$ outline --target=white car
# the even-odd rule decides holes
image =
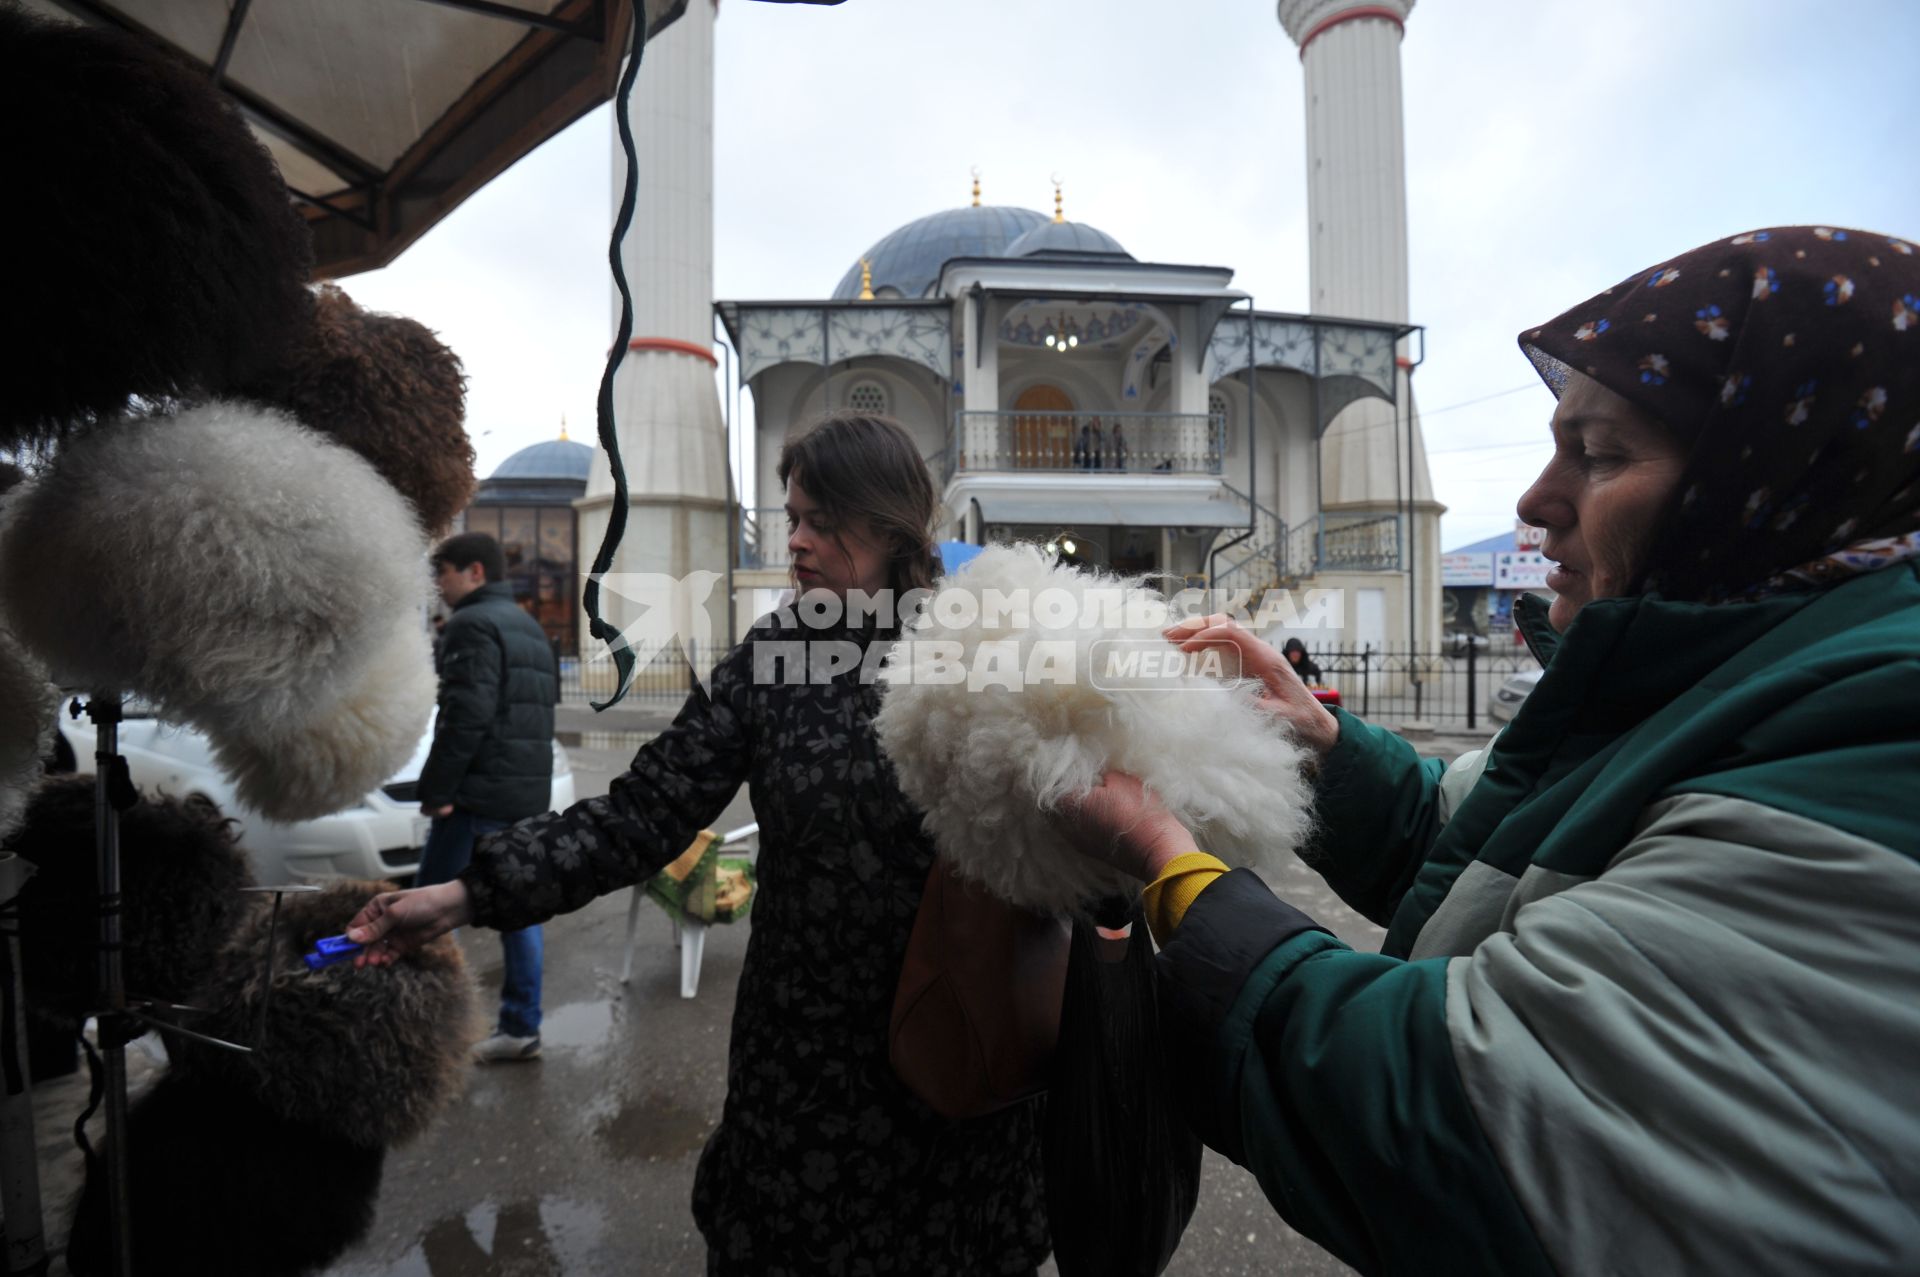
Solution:
[[[342,877],[373,879],[408,878],[415,872],[430,824],[420,813],[415,791],[433,739],[430,723],[409,760],[382,786],[366,794],[358,805],[330,815],[290,824],[270,820],[237,802],[231,780],[216,765],[209,740],[197,730],[156,718],[137,702],[129,701],[119,731],[119,749],[128,762],[132,780],[142,791],[180,797],[203,795],[236,821],[240,842],[250,855],[257,880],[264,885],[306,882]],[[93,722],[62,713],[58,764],[70,769],[76,760],[92,758],[96,747]],[[550,807],[559,811],[576,801],[571,763],[564,749],[555,741]]]
[[[1487,707],[1489,716],[1499,722],[1511,722],[1523,702],[1540,680],[1544,669],[1535,669],[1511,676],[1496,689]]]

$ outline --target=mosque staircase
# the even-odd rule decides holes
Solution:
[[[1256,609],[1267,590],[1279,588],[1289,588],[1311,571],[1311,553],[1307,560],[1307,572],[1295,571],[1299,561],[1293,553],[1297,533],[1306,529],[1290,530],[1278,513],[1228,485],[1228,491],[1251,508],[1254,515],[1252,534],[1224,551],[1230,562],[1214,576],[1215,589],[1246,590],[1252,594],[1252,607]]]

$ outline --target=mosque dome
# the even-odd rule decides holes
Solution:
[[[928,295],[937,284],[941,266],[952,258],[970,256],[995,257],[1008,255],[1009,246],[1030,231],[1049,224],[1046,215],[1029,209],[999,206],[969,206],[938,212],[905,224],[877,241],[863,256],[870,266],[872,287],[876,294],[916,298]],[[856,260],[831,294],[837,300],[856,300],[861,294],[861,264]]]
[[[1091,256],[1132,258],[1113,236],[1084,223],[1047,221],[1024,232],[1005,248],[1004,255],[1008,257],[1060,256]]]
[[[588,479],[594,450],[585,444],[565,439],[555,439],[531,445],[512,454],[495,469],[488,480],[570,480],[583,482]]]

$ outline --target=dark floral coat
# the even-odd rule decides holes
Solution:
[[[938,1117],[903,1088],[888,1065],[887,1034],[895,987],[933,851],[920,814],[901,794],[871,728],[879,689],[862,685],[857,669],[824,684],[772,682],[768,649],[756,680],[755,644],[820,636],[768,618],[714,670],[710,697],[693,694],[669,730],[645,746],[606,794],[482,839],[465,874],[477,923],[504,930],[526,927],[652,875],[687,847],[747,782],[760,829],[759,884],[733,1021],[724,1112],[697,1169],[692,1206],[716,1272],[731,1274],[986,1274],[1030,1272],[1048,1253],[1035,1104],[961,1124]]]

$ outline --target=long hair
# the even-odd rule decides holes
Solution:
[[[775,471],[783,487],[796,475],[835,525],[844,528],[861,520],[884,550],[889,562],[887,586],[898,600],[911,590],[930,588],[937,572],[933,535],[938,506],[932,476],[907,430],[890,417],[856,412],[837,412],[815,419],[791,436],[784,445]],[[847,552],[837,533],[834,540],[843,554]]]

